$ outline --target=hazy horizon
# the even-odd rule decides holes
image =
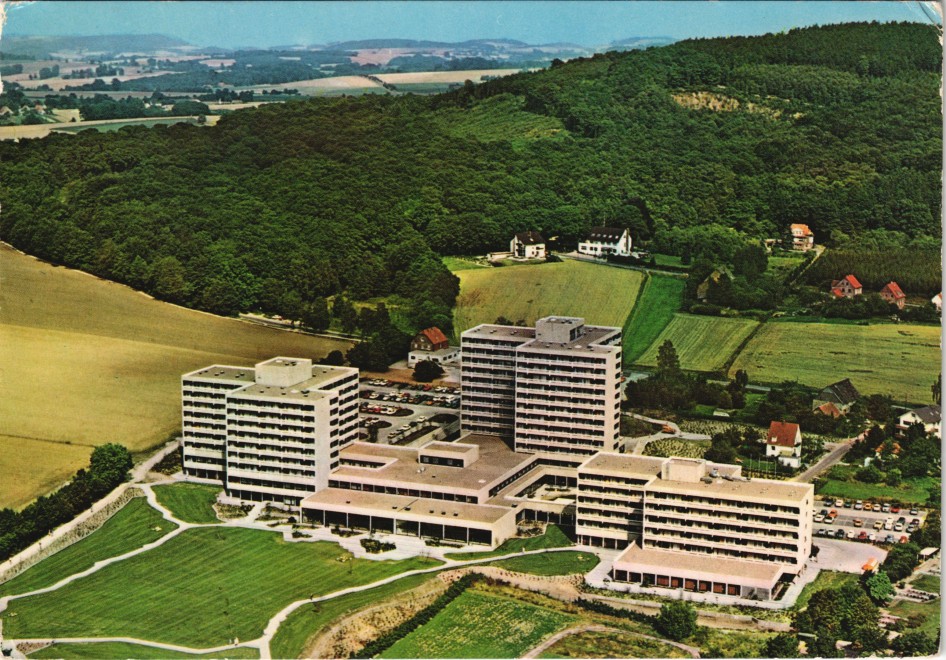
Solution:
[[[322,44],[352,40],[397,38],[453,42],[475,39],[513,39],[533,44],[568,42],[589,46],[604,45],[623,38],[665,36],[679,38],[764,34],[808,25],[860,21],[904,21],[931,22],[934,11],[917,3],[889,2],[782,2],[778,1],[682,2],[550,2],[528,1],[500,2],[166,2],[71,2],[43,1],[7,6],[3,35],[28,36],[90,36],[116,34],[158,34],[178,38],[196,46],[261,47]]]

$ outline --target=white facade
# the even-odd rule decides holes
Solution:
[[[535,329],[484,324],[463,332],[461,349],[462,371],[461,427],[465,432],[494,433],[514,441],[516,451],[569,454],[573,456],[590,455],[598,451],[617,451],[620,417],[621,332],[619,328],[585,326],[583,318],[547,317],[537,321]]]
[[[533,232],[523,232],[525,233],[515,235],[510,242],[510,253],[514,258],[525,259],[542,259],[546,258],[546,247],[544,241],[541,241],[539,236]]]
[[[917,423],[923,424],[924,430],[928,433],[933,433],[936,437],[941,438],[941,406],[933,405],[909,411],[898,418],[898,428],[905,430],[910,426]]]
[[[594,227],[579,244],[578,253],[597,257],[616,256],[627,257],[631,256],[632,248],[632,240],[629,230],[625,229],[605,227]]]
[[[296,503],[302,498],[327,486],[329,472],[338,465],[338,451],[358,438],[358,373],[356,368],[313,366],[311,360],[279,357],[257,364],[255,368],[212,366],[182,377],[183,429],[182,451],[184,472],[189,475],[221,481],[229,495],[251,500]]]
[[[425,361],[432,361],[438,364],[449,364],[458,362],[460,358],[460,347],[451,347],[434,351],[416,350],[409,351],[407,365],[413,368],[418,362]]]

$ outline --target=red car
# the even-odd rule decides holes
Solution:
[[[861,531],[857,538],[857,539],[862,541],[867,540],[868,536],[868,535],[867,531]]]
[[[902,535],[899,540],[899,543],[904,544],[908,542],[909,541],[909,537],[906,535]]]
[[[891,513],[899,513],[900,511],[900,507],[897,505],[893,505],[891,508]]]

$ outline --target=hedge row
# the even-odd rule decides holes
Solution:
[[[575,601],[576,605],[584,609],[604,615],[628,619],[649,625],[653,625],[657,617],[626,609],[617,608],[600,601],[580,598]]]

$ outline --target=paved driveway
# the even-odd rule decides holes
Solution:
[[[821,550],[816,558],[812,558],[812,566],[825,570],[831,570],[854,573],[862,573],[862,567],[870,558],[874,558],[879,565],[886,557],[887,552],[882,548],[870,544],[820,538],[816,538],[813,543]]]

